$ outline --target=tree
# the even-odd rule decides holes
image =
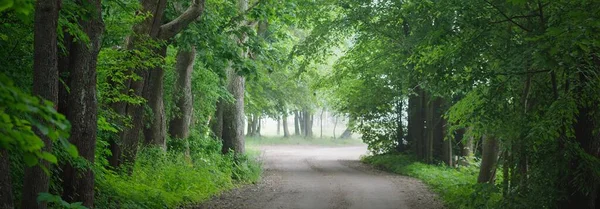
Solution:
[[[40,97],[56,104],[58,99],[58,69],[57,64],[58,55],[57,34],[58,18],[60,7],[60,1],[37,1],[35,5],[34,26],[34,34],[33,89],[32,93]],[[49,175],[43,171],[42,167],[37,166],[26,168],[24,178],[21,207],[26,208],[47,208],[45,201],[38,204],[36,200],[39,193],[48,192],[49,182]],[[49,152],[52,150],[52,142],[48,136],[45,136],[41,130],[36,130],[36,134],[41,138],[44,144],[44,151]],[[41,166],[48,167],[49,165],[48,161],[43,161]]]
[[[175,92],[179,95],[176,95],[174,103],[179,110],[178,114],[173,118],[171,120],[169,124],[169,135],[175,138],[182,139],[186,139],[189,135],[189,130],[191,123],[192,109],[193,105],[192,96],[192,75],[196,51],[195,47],[192,47],[191,50],[180,49],[177,54],[176,72],[177,76],[176,81]]]
[[[167,1],[146,0],[141,2],[142,6],[142,13],[149,12],[152,14],[150,18],[146,18],[141,24],[135,25],[133,29],[134,33],[129,39],[127,46],[129,50],[134,50],[142,45],[146,38],[157,42],[169,40],[188,26],[192,22],[203,13],[205,0],[196,0],[192,1],[188,9],[175,19],[162,25],[164,13]],[[149,105],[152,110],[151,126],[144,129],[144,135],[146,143],[160,146],[166,148],[165,140],[166,134],[166,119],[164,111],[163,96],[163,82],[164,72],[161,67],[154,67],[153,70],[144,69],[130,70],[139,76],[142,80],[131,80],[127,81],[129,87],[126,91],[132,90],[137,96],[141,96],[147,100]],[[113,154],[111,165],[117,167],[124,163],[132,163],[136,156],[140,133],[143,127],[144,114],[142,105],[127,104],[122,102],[114,103],[112,108],[119,114],[131,116],[132,120],[132,126],[122,131],[119,137],[122,141],[120,146],[116,141],[111,146],[111,150]],[[153,46],[154,56],[165,56],[167,47],[163,46]]]
[[[297,111],[294,111],[294,135],[300,135],[300,120],[299,116],[300,117]]]
[[[493,184],[495,181],[496,170],[498,155],[498,149],[499,151],[497,139],[492,136],[487,137],[483,137],[483,147],[482,160],[479,175],[477,179],[478,183],[489,183]]]
[[[288,138],[290,135],[290,134],[288,126],[288,120],[287,113],[284,113],[283,117],[282,115],[283,130],[284,134],[284,138]]]
[[[92,6],[85,12],[91,17],[86,20],[82,20],[78,23],[82,30],[88,38],[89,42],[73,42],[68,44],[68,73],[69,89],[67,109],[66,115],[68,120],[72,122],[71,135],[69,141],[76,146],[81,157],[90,163],[82,169],[69,163],[65,167],[63,171],[63,199],[70,202],[82,202],[84,206],[92,208],[94,205],[94,174],[91,167],[95,161],[97,126],[96,69],[98,54],[101,48],[101,37],[104,30],[101,9],[101,0],[90,2]]]
[[[223,145],[222,150],[224,154],[231,150],[238,155],[245,153],[244,125],[244,101],[245,79],[243,76],[239,75],[236,69],[232,65],[226,69],[227,77],[227,89],[233,96],[235,100],[234,102],[223,104],[223,127],[222,134]],[[238,0],[238,10],[242,15],[248,8],[248,0]],[[237,42],[242,43],[246,42],[247,35],[243,32],[240,37],[237,37]],[[242,49],[240,57],[244,58],[248,53],[246,49]],[[241,26],[245,26],[247,22],[242,20],[238,24]]]
[[[10,176],[10,162],[8,152],[5,148],[0,151],[0,171],[2,175],[0,178],[0,209],[10,209],[14,208],[14,197],[12,191],[12,180]]]

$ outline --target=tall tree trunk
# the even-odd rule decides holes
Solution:
[[[424,150],[423,148],[424,161],[427,163],[432,163],[434,158],[433,159],[434,151],[434,143],[433,145],[434,139],[434,111],[433,102],[429,96],[429,94],[423,91],[423,101],[424,111],[425,125],[423,140]]]
[[[221,99],[219,99],[216,104],[216,109],[215,114],[213,120],[211,120],[211,129],[213,133],[217,139],[222,139],[223,123],[223,107],[224,101]]]
[[[300,112],[301,118],[301,126],[302,134],[305,138],[308,137],[308,124],[310,120],[310,119],[306,111],[302,111]]]
[[[280,134],[281,120],[279,116],[277,118],[277,133],[276,131],[277,135],[281,135]]]
[[[11,173],[9,155],[7,149],[0,149],[0,209],[14,209],[14,197],[12,191],[12,186]]]
[[[306,138],[312,138],[313,136],[312,126],[313,124],[313,117],[308,110],[304,110],[302,113],[303,116],[302,116],[304,124],[303,128],[304,132],[303,133]]]
[[[181,94],[174,97],[174,103],[179,110],[179,112],[171,120],[169,124],[169,133],[171,137],[179,139],[186,139],[189,135],[189,131],[191,124],[193,103],[192,92],[192,75],[196,52],[195,46],[188,50],[180,49],[177,54],[176,59],[176,70],[177,76],[175,84],[175,90],[176,94]]]
[[[260,137],[261,136],[261,132],[262,118],[260,117],[259,116],[257,120],[256,123],[257,121],[256,130],[256,135]]]
[[[237,154],[242,154],[245,152],[244,145],[244,132],[243,134],[244,124],[244,77],[237,75],[234,69],[230,68],[227,70],[228,74],[228,91],[234,96],[235,100],[233,103],[223,103],[223,126],[222,135],[223,143],[222,152],[226,154],[230,150],[234,151]]]
[[[294,111],[294,135],[300,135],[300,128],[299,123],[300,125],[300,120],[299,115],[297,111]]]
[[[399,101],[398,101],[395,109],[396,119],[396,139],[395,139],[397,143],[398,143],[396,147],[396,151],[401,152],[405,151],[406,148],[404,142],[404,135],[402,118],[403,106],[403,101],[401,100]]]
[[[591,82],[598,82],[596,81],[589,81],[590,77],[584,72],[578,73],[579,83],[575,90],[578,95],[578,99],[576,121],[573,125],[574,137],[569,139],[576,142],[589,158],[593,158],[600,159],[600,135],[597,131],[600,125],[600,122],[597,121],[599,105],[600,101],[596,99],[589,101],[591,97],[589,93],[585,93]],[[589,191],[582,191],[581,186],[571,183],[577,179],[581,182],[581,178],[587,178],[579,174],[574,171],[586,169],[589,173],[593,169],[584,164],[583,153],[579,154],[567,153],[572,151],[566,151],[565,155],[574,155],[569,163],[570,171],[563,185],[567,185],[566,191],[569,195],[568,198],[560,202],[558,208],[584,208],[589,209],[600,208],[600,182],[587,180]],[[600,65],[600,59],[596,62]],[[587,179],[593,179],[588,176]]]
[[[256,127],[255,120],[255,116],[252,114],[250,114],[247,118],[247,130],[246,135],[249,137],[254,136],[255,132],[255,125]]]
[[[340,139],[346,139],[350,138],[352,133],[349,127],[348,126],[340,136]]]
[[[415,89],[416,94],[411,95],[409,96],[408,117],[408,130],[407,137],[417,158],[423,160],[425,159],[425,137],[424,139],[425,133],[425,103],[424,92],[418,85]]]
[[[303,112],[304,111],[298,111],[299,121],[300,135],[301,135],[305,136],[306,134],[306,127],[305,116]]]
[[[453,148],[452,146],[453,142],[453,138],[451,137],[444,139],[444,136],[446,132],[446,120],[440,117],[441,122],[440,120],[441,125],[440,126],[441,130],[442,146],[442,160],[449,166],[454,166],[453,157]]]
[[[465,157],[470,157],[474,154],[473,151],[473,144],[474,138],[473,136],[469,136],[467,139],[463,138],[461,141],[463,145],[462,150],[462,156]],[[468,128],[467,131],[470,132],[472,128]]]
[[[57,50],[57,25],[59,12],[61,5],[61,0],[49,0],[45,1],[36,1],[35,5],[34,28],[33,86],[32,93],[52,102],[58,104],[58,78],[59,74],[57,64],[58,55]],[[41,165],[32,167],[25,168],[21,207],[29,209],[46,208],[47,206],[45,202],[38,203],[36,200],[39,193],[44,192],[48,192],[49,182],[49,176],[44,172],[40,166],[50,167],[48,161],[40,161]],[[35,133],[41,138],[44,143],[43,151],[51,152],[52,148],[52,141],[38,130],[34,129]]]
[[[284,114],[282,119],[283,123],[284,138],[286,138],[290,136],[288,125],[288,119],[287,114]]]
[[[74,42],[69,55],[69,82],[70,93],[68,97],[68,103],[67,118],[71,123],[71,132],[69,141],[77,147],[79,155],[85,159],[93,165],[95,157],[97,122],[96,72],[97,59],[101,46],[101,38],[104,28],[101,10],[101,0],[90,1],[92,17],[86,20],[82,20],[78,23],[89,38],[90,43]],[[68,163],[63,170],[63,199],[69,202],[82,202],[85,207],[93,208],[94,198],[94,174],[91,168],[87,168],[79,169]]]
[[[437,97],[432,99],[431,103],[432,123],[433,127],[430,131],[432,132],[432,150],[434,159],[438,159],[444,161],[448,166],[452,166],[452,152],[451,139],[444,140],[446,129],[445,125],[446,123],[443,117],[445,102],[442,98]]]
[[[497,139],[493,136],[485,136],[482,138],[483,144],[482,160],[481,162],[480,171],[478,177],[478,183],[494,183],[497,165],[498,156],[499,148]]]
[[[323,119],[324,109],[322,109],[320,115],[319,122],[320,120],[320,138],[323,138]]]
[[[336,130],[338,121],[338,117],[336,116],[334,116],[334,121],[333,134],[333,138],[336,139]]]
[[[152,111],[151,117],[149,119],[149,126],[143,126],[144,139],[145,145],[149,145],[161,147],[164,150],[166,150],[166,118],[165,114],[163,97],[164,83],[163,84],[164,76],[164,71],[161,65],[148,72],[148,76],[144,85],[143,97],[147,100],[148,105]],[[157,53],[162,57],[166,57],[167,50],[167,46],[163,44]]]
[[[233,96],[235,100],[233,103],[228,103],[224,104],[223,119],[223,131],[222,135],[223,143],[222,152],[226,153],[232,150],[236,155],[245,153],[245,140],[243,131],[244,127],[244,102],[245,78],[237,74],[237,71],[230,66],[226,71],[227,73],[227,89]],[[238,8],[241,13],[245,12],[248,8],[248,0],[238,0]],[[239,40],[235,40],[239,43],[245,43],[247,38],[244,33]],[[241,57],[247,57],[247,49],[241,51]],[[246,25],[246,21],[242,20],[239,24],[241,26]]]

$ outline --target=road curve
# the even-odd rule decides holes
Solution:
[[[208,208],[215,209],[228,208],[251,209],[390,209],[394,208],[405,209],[415,209],[444,208],[437,198],[419,180],[378,171],[360,163],[358,157],[367,153],[366,146],[344,147],[290,146],[266,146],[261,148],[265,172],[262,181],[256,185],[247,186],[224,194],[196,207],[201,209]]]

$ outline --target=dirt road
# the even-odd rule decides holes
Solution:
[[[378,171],[358,162],[359,156],[367,153],[366,146],[346,147],[287,146],[267,146],[261,148],[265,172],[260,183],[229,192],[213,199],[198,207],[199,208],[279,209],[386,209],[390,208],[415,209],[443,208],[435,196],[420,182],[414,179]]]

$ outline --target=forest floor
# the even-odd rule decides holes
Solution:
[[[258,184],[243,187],[223,194],[194,208],[201,209],[207,208],[272,209],[302,208],[313,209],[367,209],[401,208],[412,209],[427,209],[444,208],[438,197],[427,189],[425,185],[420,181],[411,177],[401,176],[377,170],[359,161],[360,156],[368,153],[365,145],[342,146],[290,145],[259,145],[264,169],[263,178]]]

